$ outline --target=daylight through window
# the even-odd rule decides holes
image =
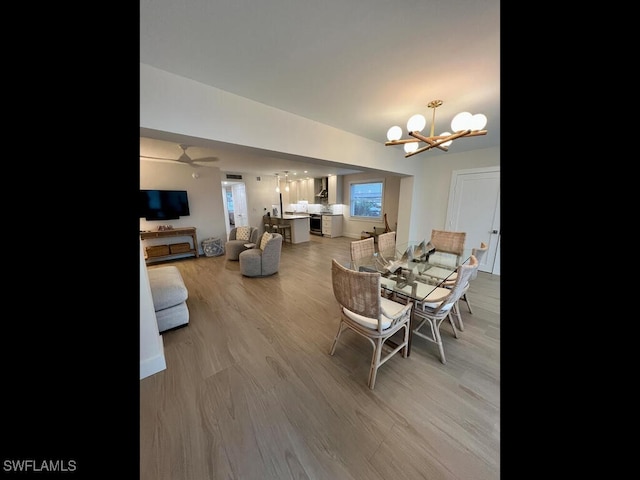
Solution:
[[[351,217],[358,217],[375,220],[382,220],[383,215],[382,211],[383,199],[383,181],[376,181],[374,182],[366,182],[358,183],[354,182],[350,184],[350,213]]]

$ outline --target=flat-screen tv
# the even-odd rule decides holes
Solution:
[[[187,192],[183,190],[140,190],[140,218],[144,217],[147,220],[166,220],[177,219],[181,217],[190,215]]]

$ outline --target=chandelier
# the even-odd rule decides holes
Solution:
[[[439,135],[434,135],[435,119],[435,109],[443,104],[443,100],[432,100],[427,106],[433,109],[432,122],[429,137],[425,136],[420,133],[426,125],[425,117],[420,114],[413,115],[407,122],[408,135],[414,138],[401,139],[402,129],[398,126],[393,126],[388,129],[386,146],[397,145],[403,145],[406,153],[405,158],[435,148],[448,152],[448,147],[455,139],[482,135],[486,135],[487,131],[482,129],[486,126],[487,119],[485,115],[466,112],[458,113],[451,122],[451,129],[456,133],[443,132]],[[420,142],[426,144],[421,147]]]

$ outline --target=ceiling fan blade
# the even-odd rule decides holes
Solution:
[[[177,160],[175,159],[168,158],[162,157],[156,157],[152,156],[140,155],[140,158],[154,159],[158,160],[175,161]]]
[[[191,160],[194,162],[214,162],[219,160],[219,158],[217,157],[201,157],[203,158],[198,158]]]

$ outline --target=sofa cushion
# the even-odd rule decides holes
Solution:
[[[269,232],[265,232],[262,237],[262,239],[260,245],[260,249],[263,250],[267,244],[272,238],[272,234]]]
[[[189,311],[185,301],[175,306],[155,312],[158,325],[159,333],[162,333],[169,330],[188,325],[189,321]]]
[[[188,296],[188,292],[177,266],[163,266],[161,267],[148,268],[148,274],[155,312],[175,306],[187,300]]]

